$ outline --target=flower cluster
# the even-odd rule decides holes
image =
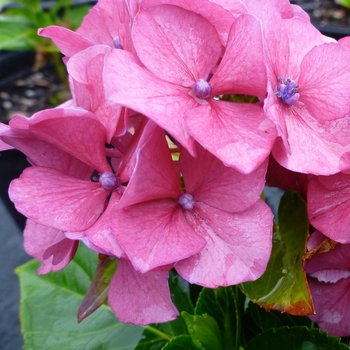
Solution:
[[[60,270],[70,262],[80,241],[96,252],[118,259],[118,266],[108,290],[109,304],[121,322],[140,324],[166,322],[179,316],[169,294],[168,273],[172,268],[188,282],[211,288],[256,280],[264,273],[271,253],[273,222],[272,212],[260,197],[266,183],[284,189],[294,188],[307,200],[310,223],[333,241],[350,244],[348,217],[343,215],[349,199],[350,178],[346,170],[350,168],[350,69],[350,40],[337,41],[323,35],[313,27],[306,13],[286,0],[201,1],[185,0],[101,0],[92,9],[76,32],[57,26],[51,26],[38,30],[41,36],[51,38],[63,54],[69,77],[72,99],[59,107],[39,112],[28,118],[17,114],[8,125],[0,125],[0,150],[16,148],[25,154],[32,165],[10,184],[9,194],[17,209],[28,218],[24,234],[26,251],[42,262],[39,273]],[[349,277],[349,272],[337,275],[332,267],[325,278],[315,271],[313,260],[323,260],[323,254],[315,254],[308,263],[317,320],[323,320],[332,313],[332,320],[319,322],[321,327],[334,333],[327,323],[336,324],[341,318],[323,304],[323,286]],[[342,335],[350,335],[350,321]],[[343,254],[341,247],[330,254]]]

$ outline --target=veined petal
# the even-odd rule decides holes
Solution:
[[[178,273],[189,282],[212,288],[237,284],[248,281],[256,280],[264,273],[270,256],[272,245],[272,212],[262,200],[246,211],[232,214],[213,208],[201,203],[196,203],[195,216],[190,211],[186,215],[190,225],[207,241],[207,245],[197,254],[187,259],[178,262],[175,266]]]
[[[104,75],[105,88],[107,101],[121,104],[147,116],[168,132],[194,155],[194,141],[188,132],[184,125],[183,116],[186,110],[198,104],[196,100],[188,94],[189,90],[171,83],[159,79],[138,64],[137,59],[131,54],[122,50],[114,50],[106,56]]]
[[[266,118],[261,107],[257,105],[242,103],[233,103],[229,102],[212,100],[209,104],[204,104],[188,110],[185,119],[188,129],[196,140],[205,148],[226,164],[243,173],[249,173],[255,170],[268,157],[276,137],[276,132],[274,124]]]
[[[217,33],[213,25],[204,18],[196,13],[189,11],[177,6],[166,5],[162,5],[145,10],[141,10],[135,18],[132,30],[132,35],[135,48],[138,56],[144,65],[154,74],[159,78],[181,86],[190,87],[200,78],[207,79],[220,58],[222,47]]]
[[[232,168],[226,166],[217,158],[212,154],[199,146],[197,149],[197,157],[190,156],[187,151],[182,151],[180,158],[180,168],[183,175],[186,188],[186,192],[191,194],[195,200],[224,211],[231,212],[240,212],[245,210],[258,201],[263,190],[265,182],[265,176],[267,168],[267,159],[254,171],[249,174],[243,174]]]
[[[137,273],[130,262],[124,259],[119,259],[117,270],[112,279],[108,292],[108,301],[109,305],[116,316],[122,323],[131,323],[137,325],[147,325],[153,323],[159,323],[171,321],[179,316],[179,314],[171,299],[168,283],[168,271],[151,271],[144,273]]]
[[[216,72],[210,81],[212,88],[212,93],[215,95],[234,93],[239,94],[246,94],[254,96],[266,96],[267,82],[261,26],[260,20],[248,14],[243,14],[237,18],[231,27],[226,49],[223,57]]]
[[[160,266],[171,264],[197,253],[202,250],[206,243],[204,239],[197,234],[188,224],[184,216],[182,207],[171,200],[159,200],[134,205],[125,209],[115,210],[112,220],[112,230],[119,243],[125,251],[136,270],[143,273]]]
[[[55,169],[40,167],[31,167],[24,170],[20,178],[12,181],[10,185],[9,192],[10,199],[14,202],[16,209],[28,218],[38,223],[64,231],[81,231],[86,229],[94,223],[103,211],[105,206],[105,201],[110,192],[103,189],[99,183],[95,183],[72,178]]]

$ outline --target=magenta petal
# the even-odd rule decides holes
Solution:
[[[37,34],[43,37],[51,38],[65,56],[70,57],[80,51],[85,49],[93,44],[88,40],[81,36],[81,35],[63,27],[53,25],[48,27],[39,29]]]
[[[229,93],[244,94],[255,96],[262,96],[266,95],[267,83],[267,79],[263,51],[263,44],[261,26],[261,22],[256,18],[247,14],[243,14],[235,21],[231,28],[225,53],[216,72],[210,81],[214,95],[229,94]]]
[[[144,272],[151,270],[159,266],[168,265],[197,253],[205,246],[205,240],[196,233],[188,224],[186,220],[181,207],[177,204],[170,200],[158,200],[134,205],[125,209],[115,210],[112,222],[112,229],[117,240],[128,256],[134,267],[137,271]]]
[[[17,210],[35,222],[64,231],[81,231],[86,229],[92,225],[97,219],[104,209],[105,201],[109,194],[109,191],[104,190],[99,183],[95,183],[72,178],[55,169],[40,167],[31,167],[24,170],[20,178],[12,181],[9,190],[9,196],[14,203]]]
[[[167,322],[173,320],[179,316],[179,314],[171,299],[168,283],[168,272],[151,271],[143,274],[136,272],[128,260],[120,259],[118,262],[117,270],[110,284],[108,294],[108,302],[112,310],[120,321],[124,323],[131,323],[137,325],[147,325],[153,323],[158,323]]]
[[[9,150],[7,149],[12,149],[13,147],[2,140],[0,139],[0,151]],[[11,128],[7,125],[2,123],[0,123],[0,137],[1,139],[2,134],[9,131],[10,129]]]
[[[195,210],[196,215],[187,214],[187,218],[191,226],[206,240],[207,244],[201,252],[189,258],[178,262],[175,266],[178,273],[189,282],[212,288],[238,284],[243,282],[256,280],[264,273],[270,256],[272,245],[272,212],[263,201],[260,201],[244,212],[232,214],[212,208],[202,203],[196,203]]]
[[[319,230],[326,236],[340,243],[350,243],[350,234],[349,232],[350,220],[349,216],[344,214],[350,212],[350,175],[341,173],[331,176],[312,177],[309,183],[308,198],[308,212],[310,223]]]
[[[180,158],[180,168],[183,175],[186,188],[186,192],[191,194],[197,201],[203,202],[208,205],[227,212],[238,212],[246,210],[259,199],[264,187],[267,164],[267,159],[254,171],[247,175],[241,173],[230,167],[225,166],[219,159],[203,148],[199,146],[197,149],[197,157],[190,156],[188,152],[182,151]]]
[[[121,104],[147,116],[168,132],[194,155],[194,142],[184,125],[183,116],[187,109],[197,105],[197,101],[188,94],[189,90],[177,85],[169,83],[158,78],[139,65],[136,58],[129,53],[122,50],[112,50],[112,52],[106,56],[104,75],[105,88],[107,101]]]
[[[207,79],[221,56],[221,44],[219,40],[218,35],[213,25],[201,16],[193,12],[185,10],[177,6],[164,5],[157,6],[148,10],[140,11],[136,17],[133,25],[132,34],[135,48],[140,59],[147,68],[158,77],[167,81],[180,85],[190,87],[200,78]]]
[[[63,150],[84,162],[92,167],[102,173],[107,171],[111,171],[105,155],[106,130],[103,126],[96,118],[93,114],[82,110],[66,109],[57,108],[42,111],[35,114],[32,118],[29,129],[30,134],[39,139],[57,147]]]
[[[212,100],[209,104],[198,105],[197,108],[193,108],[188,111],[185,117],[186,124],[193,137],[205,148],[226,164],[243,173],[249,173],[255,170],[269,155],[276,136],[276,132],[274,124],[266,118],[261,107],[257,105],[219,101]]]
[[[26,225],[24,232],[24,247],[27,253],[42,262],[42,266],[38,269],[38,274],[45,274],[51,271],[58,271],[65,267],[70,262],[74,256],[79,242],[67,239],[62,231],[53,228],[38,224],[28,219]]]

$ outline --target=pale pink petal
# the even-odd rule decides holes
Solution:
[[[212,100],[209,104],[203,104],[189,110],[188,111],[185,118],[187,127],[195,139],[205,148],[217,157],[227,165],[232,167],[243,173],[249,173],[255,170],[268,157],[276,137],[276,132],[274,124],[266,118],[261,107],[257,105],[242,103],[233,103],[229,102]]]
[[[196,233],[188,224],[184,216],[182,207],[170,200],[164,200],[152,201],[131,206],[125,209],[115,210],[112,220],[112,230],[117,240],[128,256],[134,267],[137,271],[144,272],[151,270],[159,266],[167,265],[188,257],[199,252],[205,245],[205,240]]]
[[[94,44],[88,40],[81,35],[63,27],[53,25],[45,28],[38,29],[38,35],[43,36],[41,37],[51,38],[55,44],[65,56],[70,57],[80,51],[85,49]]]
[[[107,141],[110,142],[115,133],[125,133],[126,125],[121,125],[120,130],[116,130],[121,118],[123,107],[117,104],[108,104],[105,99],[104,86],[102,79],[102,74],[104,63],[104,56],[111,51],[110,47],[103,45],[96,45],[78,53],[71,58],[67,64],[67,69],[73,81],[74,89],[74,98],[76,105],[94,113],[105,127],[107,135]]]
[[[194,141],[185,127],[183,119],[184,112],[188,109],[198,104],[196,100],[189,95],[189,90],[177,85],[169,83],[156,77],[138,64],[134,56],[129,53],[122,50],[113,50],[106,58],[104,73],[105,88],[107,101],[121,104],[147,116],[168,132],[194,155]]]
[[[0,140],[0,151],[8,150],[13,148],[14,147],[9,144],[8,144],[1,139]],[[1,123],[0,124],[0,139],[3,134],[4,133],[10,130],[10,127],[8,125]]]
[[[56,108],[42,111],[37,113],[32,117],[29,129],[31,135],[39,139],[59,148],[84,162],[100,172],[107,172],[111,169],[106,159],[105,152],[106,132],[103,126],[96,118],[93,114],[83,110],[67,109]]]
[[[237,18],[230,30],[226,50],[217,70],[210,81],[213,95],[217,95],[234,93],[239,94],[245,94],[255,96],[262,96],[266,95],[267,83],[266,71],[263,52],[263,41],[260,21],[256,18],[247,14],[243,14]]]
[[[310,222],[313,226],[322,232],[326,236],[340,243],[350,243],[350,232],[349,234],[350,219],[348,215],[344,215],[344,213],[348,213],[350,209],[350,175],[340,173],[332,176],[312,177],[309,184],[308,199],[308,214]]]
[[[66,231],[81,231],[86,229],[94,223],[103,211],[105,206],[105,201],[109,194],[100,184],[81,180],[70,177],[55,169],[40,167],[31,167],[24,170],[20,178],[12,181],[10,185],[9,192],[10,199],[14,202],[17,210],[32,220],[40,224]]]
[[[201,147],[197,147],[197,157],[192,157],[186,151],[182,151],[180,158],[180,168],[185,182],[186,192],[191,194],[197,201],[203,202],[208,205],[227,212],[240,212],[246,210],[259,199],[264,187],[267,164],[267,160],[253,172],[248,175],[243,175],[232,168],[226,166],[216,157]]]
[[[147,325],[153,323],[157,323],[168,322],[177,318],[179,314],[171,299],[168,283],[168,271],[152,271],[142,274],[135,271],[129,261],[121,259],[118,262],[117,271],[113,277],[108,292],[108,303],[114,313],[119,320],[124,323],[131,323],[137,325]]]
[[[194,213],[188,212],[186,217],[192,227],[206,240],[207,244],[201,252],[189,258],[176,263],[175,268],[180,275],[189,282],[212,288],[237,284],[248,281],[256,280],[264,273],[270,256],[272,245],[272,222],[273,216],[270,209],[263,201],[260,201],[244,212],[232,214],[212,208],[202,203],[196,203]]]
[[[159,78],[186,87],[190,87],[200,78],[207,79],[218,62],[221,55],[222,48],[216,31],[213,25],[201,16],[193,12],[185,10],[177,6],[162,5],[146,10],[140,11],[136,17],[133,25],[132,34],[134,45],[138,56],[144,65]]]
[[[302,101],[312,116],[318,120],[329,120],[342,118],[350,113],[350,96],[347,92],[348,86],[348,82],[350,79],[350,72],[348,68],[348,63],[350,60],[350,50],[342,45],[331,43],[327,43],[314,48],[305,57],[302,63],[300,78],[298,81],[299,86],[298,93],[300,93],[300,101]]]
[[[24,231],[24,247],[27,253],[41,262],[42,264],[38,271],[39,274],[45,274],[51,271],[58,271],[65,267],[70,262],[74,256],[78,246],[78,241],[75,241],[67,239],[62,231],[46,226],[38,224],[33,221],[28,219]]]
[[[236,17],[242,13],[246,12],[245,6],[240,1],[236,0],[229,0],[229,6],[228,11],[224,8],[220,2],[214,3],[218,1],[210,1],[204,0],[200,1],[176,0],[144,0],[142,3],[143,7],[147,8],[163,4],[173,5],[178,6],[184,9],[198,13],[214,25],[219,35],[222,44],[226,45],[229,30]]]

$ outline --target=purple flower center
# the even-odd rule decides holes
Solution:
[[[111,172],[105,172],[99,177],[99,181],[103,188],[107,190],[111,190],[116,188],[119,184],[119,181],[115,174],[114,174]]]
[[[192,210],[194,206],[196,201],[195,200],[191,194],[185,193],[179,198],[178,203],[186,210]]]
[[[209,83],[204,79],[201,78],[196,81],[196,82],[193,86],[192,90],[196,97],[197,97],[200,99],[205,99],[209,97],[211,93],[211,87]]]
[[[289,78],[285,81],[283,81],[283,78],[278,78],[281,82],[277,88],[276,94],[278,98],[282,99],[283,102],[289,105],[295,104],[294,103],[298,100],[300,96],[297,92],[297,90],[299,86],[295,81]]]
[[[122,45],[121,44],[120,39],[118,36],[113,39],[113,44],[116,49],[123,49]]]

